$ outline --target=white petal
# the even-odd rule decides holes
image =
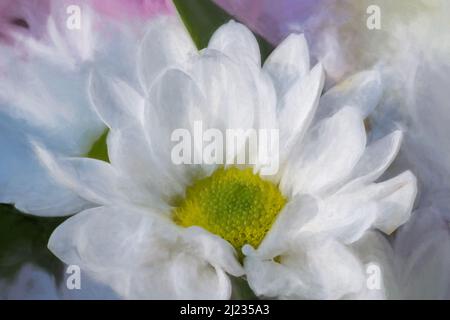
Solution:
[[[354,242],[361,238],[367,230],[371,228],[376,220],[379,212],[377,204],[373,202],[358,203],[351,198],[333,197],[323,201],[320,206],[318,214],[310,221],[305,225],[303,231],[314,234],[318,234],[322,236],[332,237],[344,243],[349,244]]]
[[[250,68],[246,69],[234,62],[226,56],[219,52],[207,49],[202,51],[201,55],[192,59],[188,72],[200,89],[206,99],[207,112],[210,118],[208,123],[211,127],[219,129],[225,132],[226,129],[244,129],[253,128],[254,122],[254,115],[258,98],[255,94],[254,74]]]
[[[110,131],[107,138],[108,154],[111,165],[119,172],[120,176],[129,178],[140,189],[140,193],[145,193],[142,199],[133,196],[133,191],[127,192],[131,198],[134,198],[137,203],[147,203],[150,197],[146,196],[149,194],[162,199],[169,200],[177,190],[176,185],[171,184],[164,174],[167,164],[160,161],[155,157],[145,136],[146,134],[141,124],[137,124],[134,126],[125,127],[119,130],[115,129]],[[143,201],[146,197],[147,201]]]
[[[192,59],[189,69],[185,72],[178,69],[169,69],[156,81],[150,90],[146,110],[146,120],[147,136],[151,143],[152,149],[169,168],[167,176],[174,175],[174,179],[184,184],[188,183],[193,174],[197,175],[199,169],[201,174],[209,174],[216,166],[202,166],[175,165],[170,157],[174,146],[179,142],[170,140],[174,130],[186,130],[190,135],[194,134],[194,127],[196,123],[201,125],[203,131],[212,128],[220,130],[224,136],[227,129],[235,129],[244,130],[253,128],[257,98],[255,92],[252,74],[243,74],[237,65],[218,51],[203,50],[201,55]],[[195,143],[191,157],[191,163],[199,162],[202,151],[200,144]],[[173,86],[179,89],[173,93]]]
[[[324,72],[321,64],[317,64],[306,77],[297,79],[282,98],[278,105],[279,109],[278,118],[280,130],[280,154],[287,154],[294,144],[301,139],[312,120],[317,107],[324,83]]]
[[[49,240],[48,247],[58,258],[68,264],[77,264],[91,271],[98,272],[104,271],[110,273],[116,271],[120,268],[129,266],[131,261],[135,261],[139,259],[139,250],[143,250],[147,240],[143,237],[153,222],[147,215],[104,207],[99,207],[84,211],[68,219],[55,229]]]
[[[315,199],[309,196],[298,196],[291,200],[290,200],[279,214],[276,220],[263,240],[257,249],[258,253],[261,257],[273,257],[285,250],[289,243],[299,235],[303,230],[304,225],[317,214],[318,207]],[[249,250],[248,246],[244,246],[242,250],[245,255]]]
[[[91,101],[101,119],[107,124],[109,128],[118,128],[129,125],[135,125],[136,121],[138,122],[143,119],[144,99],[139,94],[139,93],[123,81],[115,77],[105,75],[95,72],[90,74],[89,91]]]
[[[417,182],[415,176],[408,171],[389,180],[378,183],[374,183],[368,186],[354,190],[345,190],[345,187],[335,195],[331,197],[328,201],[339,203],[347,203],[349,206],[349,210],[355,210],[351,207],[364,209],[367,205],[375,206],[376,218],[374,222],[374,226],[384,232],[390,234],[409,219],[417,192]]]
[[[380,75],[377,71],[363,71],[348,78],[326,92],[322,98],[321,98],[316,118],[318,120],[328,117],[339,111],[341,109],[346,106],[354,108],[361,113],[362,118],[366,118],[375,108],[379,102],[382,94],[382,87]]]
[[[172,151],[175,146],[182,142],[178,140],[172,140],[172,134],[179,130],[187,131],[191,138],[194,134],[193,129],[196,121],[202,121],[202,126],[206,125],[209,121],[203,121],[204,118],[208,116],[204,111],[206,102],[203,94],[200,89],[191,77],[183,71],[176,69],[169,69],[156,81],[150,90],[145,109],[145,126],[146,136],[150,144],[151,151],[155,156],[156,161],[159,165],[158,169],[166,178],[173,187],[179,189],[175,192],[182,193],[185,187],[190,181],[191,176],[195,173],[194,161],[195,153],[199,154],[202,150],[194,147],[188,164],[176,164],[172,158]],[[176,92],[172,89],[177,88]]]
[[[152,194],[138,188],[128,180],[120,176],[118,172],[109,163],[89,158],[78,158],[56,157],[44,149],[36,145],[35,148],[37,154],[42,162],[56,181],[73,191],[85,199],[94,203],[105,205],[116,203],[120,205],[122,203],[134,204],[144,201],[149,207],[158,208],[164,207],[159,199]]]
[[[225,272],[219,268],[212,269],[210,265],[206,263],[202,265],[198,264],[199,260],[191,256],[187,257],[180,255],[173,260],[175,260],[170,266],[170,272],[172,276],[172,280],[175,284],[177,298],[182,299],[188,297],[191,299],[228,299],[231,294],[231,284],[229,279]]]
[[[257,42],[251,31],[243,25],[232,20],[218,29],[216,30],[212,36],[208,44],[208,48],[220,51],[235,61],[244,63],[251,62],[259,66],[261,62],[259,47]]]
[[[382,184],[381,188],[388,189],[392,188],[391,194],[384,197],[380,202],[380,211],[375,222],[374,226],[385,233],[390,234],[407,221],[410,217],[411,213],[417,193],[417,181],[413,173],[407,172],[383,183]]]
[[[6,65],[1,67],[9,75],[0,82],[0,96],[1,112],[9,119],[11,127],[15,127],[18,132],[32,136],[35,140],[40,139],[53,150],[68,154],[81,154],[88,151],[92,143],[101,135],[105,127],[92,108],[86,95],[87,73],[83,70],[72,71],[39,59],[34,59],[27,63],[15,57],[8,60]]]
[[[148,99],[148,103],[146,107],[146,119],[149,123],[147,129],[152,129],[151,125],[156,125],[159,123],[160,130],[167,130],[170,134],[174,129],[183,128],[189,129],[193,128],[194,122],[203,120],[206,107],[206,103],[204,95],[200,88],[190,75],[178,69],[168,69],[154,84],[149,92]],[[177,87],[177,91],[172,89]],[[170,140],[170,136],[166,140]]]
[[[379,178],[387,169],[391,164],[397,155],[400,148],[403,135],[401,131],[396,131],[370,144],[366,149],[361,158],[355,166],[348,180],[350,181],[346,186],[347,190],[352,189],[356,190],[358,188],[364,185],[372,182]]]
[[[256,94],[258,101],[256,108],[255,121],[255,128],[266,129],[273,129],[278,128],[277,109],[277,102],[276,93],[272,82],[267,74],[258,69],[254,74],[255,78]]]
[[[299,239],[299,241],[291,244],[291,248],[278,257],[279,262],[261,258],[257,252],[245,258],[244,265],[250,286],[258,296],[269,297],[276,297],[284,299],[338,299],[352,293],[360,291],[365,280],[361,263],[357,259],[346,247],[330,239]]]
[[[158,218],[150,212],[137,212],[103,207],[99,207],[79,214],[69,219],[56,229],[50,238],[49,247],[52,252],[67,264],[77,264],[93,278],[112,287],[122,298],[137,299],[220,299],[229,298],[231,287],[228,277],[218,265],[211,265],[207,259],[197,255],[198,249],[191,246],[201,240],[203,248],[211,249],[212,242],[203,243],[200,238],[184,237],[177,227],[170,221]]]
[[[167,68],[183,64],[188,59],[190,55],[196,52],[195,46],[181,22],[177,18],[171,17],[162,17],[153,20],[149,28],[139,49],[138,56],[139,61],[138,66],[138,70],[143,88],[148,89],[159,74]]]
[[[303,78],[310,71],[310,60],[308,46],[305,38],[303,34],[290,34],[270,55],[267,59],[264,65],[264,70],[268,72],[272,78],[276,89],[279,96],[282,97],[294,82]]]
[[[407,172],[392,179],[384,182],[370,185],[359,189],[349,193],[339,193],[324,200],[320,208],[318,215],[304,227],[305,231],[331,236],[347,244],[353,243],[361,238],[368,229],[376,228],[388,234],[390,234],[409,219],[416,193],[416,184],[415,177],[411,174]]]
[[[221,238],[206,231],[202,228],[194,226],[183,230],[182,233],[184,240],[192,245],[194,251],[214,266],[221,267],[228,273],[235,276],[242,276],[244,272],[242,267],[239,263],[237,259],[235,250],[228,242]]]
[[[266,174],[266,168],[271,168],[271,164],[279,164],[281,156],[279,150],[279,141],[272,141],[271,138],[278,134],[279,139],[279,129],[277,115],[277,102],[276,93],[270,78],[266,73],[262,72],[259,67],[251,69],[254,76],[256,104],[254,118],[254,128],[265,130],[259,132],[259,138],[264,140],[263,135],[267,134],[266,146],[268,150],[267,152],[260,154],[258,153],[256,157],[256,161],[253,168],[255,174],[259,174],[278,183],[278,173],[280,169],[278,165],[278,171],[273,174]],[[271,152],[272,148],[275,152]]]
[[[350,299],[379,300],[389,299],[402,299],[398,295],[398,277],[397,279],[394,272],[395,262],[395,256],[391,245],[386,237],[379,232],[373,231],[368,231],[361,239],[352,245],[353,250],[365,267],[366,281],[361,291],[345,298]]]
[[[376,228],[388,234],[390,234],[409,219],[417,190],[416,189],[416,179],[411,173],[407,172],[392,179],[379,183],[369,185],[347,193],[340,192],[325,199],[321,204],[318,215],[304,227],[304,230],[309,232],[332,236],[347,244],[353,243],[362,237],[367,230],[371,228]]]
[[[17,209],[23,212],[41,216],[61,216],[76,213],[93,205],[89,202],[82,199],[76,194],[63,186],[54,181],[46,169],[41,164],[31,147],[28,139],[23,132],[20,132],[20,127],[15,126],[17,123],[8,118],[0,116],[0,148],[2,152],[0,159],[0,203],[7,203],[14,204]]]
[[[345,108],[332,117],[322,121],[309,131],[302,144],[299,145],[290,157],[288,161],[287,168],[283,175],[280,186],[285,194],[309,193],[316,194],[324,193],[333,186],[340,183],[351,171],[361,156],[365,148],[366,140],[366,136],[363,122],[359,113],[353,109],[349,108]]]

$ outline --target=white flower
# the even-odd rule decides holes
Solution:
[[[91,107],[86,92],[90,66],[94,60],[95,65],[101,67],[104,62],[110,70],[115,58],[122,62],[113,68],[118,69],[127,64],[121,60],[123,50],[111,50],[112,46],[108,33],[93,26],[97,19],[87,6],[82,6],[82,24],[80,30],[71,30],[66,27],[66,1],[52,1],[45,35],[39,40],[19,33],[15,35],[17,46],[2,45],[0,61],[1,78],[0,85],[0,147],[1,151],[0,164],[0,203],[12,203],[22,212],[45,216],[65,215],[75,213],[92,205],[69,190],[54,182],[39,162],[29,142],[30,138],[44,145],[50,150],[69,156],[79,156],[86,155],[95,141],[99,138],[106,128]],[[117,30],[105,18],[102,24],[111,28],[107,31]],[[109,52],[105,58],[100,49],[109,48],[113,53]],[[120,33],[116,32],[115,36],[121,37]]]
[[[364,119],[376,105],[381,93],[377,72],[363,72],[327,92],[319,101],[325,76],[320,63],[311,69],[306,41],[302,35],[291,35],[271,54],[261,70],[258,45],[250,30],[233,21],[220,28],[212,37],[207,49],[197,52],[188,36],[174,20],[159,20],[153,24],[142,43],[138,68],[147,95],[142,96],[126,82],[94,73],[91,78],[90,95],[97,111],[109,128],[108,150],[111,163],[85,158],[57,157],[36,145],[37,153],[56,179],[82,197],[99,205],[70,218],[55,230],[49,242],[49,249],[65,263],[78,265],[96,279],[110,286],[124,298],[229,298],[231,291],[229,275],[246,277],[255,293],[261,296],[285,298],[331,298],[356,297],[366,293],[364,262],[353,245],[373,228],[389,234],[408,219],[416,192],[416,180],[409,171],[384,182],[375,182],[394,159],[401,141],[401,132],[395,132],[379,140],[367,143]],[[174,165],[171,160],[171,133],[178,128],[192,129],[195,120],[201,120],[208,128],[278,128],[280,132],[280,171],[275,177],[260,177],[257,164],[253,170],[215,165]],[[365,247],[370,248],[371,241],[365,241]]]

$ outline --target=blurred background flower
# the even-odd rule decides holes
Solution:
[[[37,37],[41,35],[45,29],[45,25],[49,12],[49,0],[31,0],[27,1],[21,0],[0,0],[0,41],[11,43],[13,40],[12,32],[22,31],[23,32],[28,32]]]
[[[70,155],[89,154],[94,157],[92,145],[106,129],[91,109],[86,89],[90,71],[93,67],[126,77],[134,66],[134,59],[124,59],[134,53],[144,25],[153,15],[173,13],[170,2],[157,0],[137,1],[107,0],[70,1],[62,0],[0,0],[0,150],[0,202],[14,204],[23,212],[46,216],[69,214],[90,205],[57,185],[45,173],[30,147],[31,140],[39,141],[59,153]],[[8,205],[0,205],[0,298],[35,298],[110,297],[107,291],[99,289],[76,292],[65,290],[64,267],[47,249],[47,240],[52,231],[64,218],[45,219],[25,215]],[[82,29],[73,31],[66,28],[67,6],[74,4],[81,6]],[[86,279],[88,287],[94,286]]]
[[[0,0],[0,40],[11,42],[13,38],[10,33],[19,31],[26,32],[36,37],[42,36],[46,29],[46,23],[50,13],[52,0]],[[116,19],[126,19],[128,23],[132,20],[146,19],[158,14],[170,14],[174,12],[173,4],[170,0],[76,0],[72,1],[65,1],[66,6],[70,4],[79,4],[88,5],[103,16],[107,16]]]
[[[4,28],[4,41],[1,45],[0,68],[0,125],[3,134],[0,138],[2,153],[0,172],[0,202],[15,204],[18,209],[24,212],[44,216],[63,215],[77,212],[88,204],[54,184],[41,168],[29,147],[29,140],[40,141],[60,153],[71,155],[87,154],[95,141],[101,136],[105,128],[91,108],[86,87],[91,68],[100,69],[123,76],[134,75],[135,62],[133,58],[145,23],[152,15],[172,12],[168,1],[98,1],[2,1],[2,23],[10,28]],[[80,28],[75,30],[67,28],[68,5],[80,5]],[[130,21],[116,21],[110,16],[128,17]],[[131,79],[136,84],[138,79]]]

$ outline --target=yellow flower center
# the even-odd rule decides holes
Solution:
[[[235,167],[221,168],[215,171],[211,176],[198,180],[192,185],[187,188],[185,197],[178,207],[173,210],[173,218],[176,223],[184,227],[199,226],[221,237],[229,242],[239,251],[243,245],[250,244],[256,249],[261,242],[285,204],[286,200],[275,185],[268,181],[263,180],[250,169],[241,170]]]

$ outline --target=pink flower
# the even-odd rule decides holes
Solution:
[[[174,12],[173,6],[170,0],[73,0],[69,1],[65,0],[0,0],[0,42],[4,42],[11,43],[13,40],[12,33],[16,32],[27,33],[34,37],[39,38],[45,32],[47,20],[51,12],[51,7],[55,5],[61,6],[61,2],[66,2],[68,6],[74,4],[87,5],[92,8],[101,15],[121,20],[128,20],[137,18],[141,19],[145,19],[157,14],[170,14]]]
[[[120,19],[133,18],[137,17],[140,18],[147,18],[157,14],[165,14],[172,13],[174,10],[172,3],[170,0],[97,0],[91,0],[93,6],[97,11],[112,17]]]
[[[49,6],[49,0],[0,0],[0,42],[12,42],[11,32],[30,32],[34,36],[40,36],[45,29],[45,24],[50,11]]]

